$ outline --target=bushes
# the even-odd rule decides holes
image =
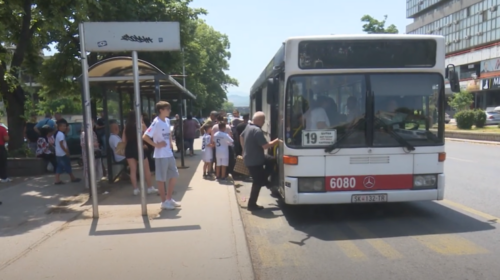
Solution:
[[[476,128],[482,128],[485,126],[486,120],[486,113],[482,110],[480,109],[476,109],[474,110],[475,114],[475,124]]]
[[[474,124],[477,128],[482,128],[485,126],[486,120],[486,115],[484,111],[480,109],[476,109],[474,110],[466,110],[458,112],[455,116],[456,121],[457,123],[457,127],[460,129],[471,129]]]
[[[472,127],[475,123],[476,115],[474,111],[472,110],[466,110],[458,112],[455,116],[455,118],[457,123],[457,127],[460,129],[471,129]]]

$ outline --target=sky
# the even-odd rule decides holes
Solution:
[[[406,1],[398,0],[362,0],[340,1],[308,0],[304,1],[294,0],[259,0],[245,1],[223,0],[194,0],[190,6],[203,8],[208,11],[208,15],[201,17],[216,30],[227,35],[231,44],[230,50],[231,54],[230,67],[227,73],[238,80],[239,86],[229,88],[228,95],[239,95],[248,96],[251,86],[272,58],[286,38],[296,36],[340,34],[362,34],[362,24],[360,20],[363,15],[367,14],[379,20],[383,19],[384,15],[388,16],[386,25],[395,24],[401,33],[405,33],[406,25],[413,21],[406,18]],[[52,54],[45,51],[46,55]]]
[[[413,21],[406,18],[406,1],[398,0],[362,0],[340,1],[308,0],[304,1],[294,0],[259,0],[245,1],[223,0],[194,0],[191,6],[204,8],[208,11],[208,15],[203,17],[209,25],[213,26],[216,30],[227,35],[231,44],[231,52],[230,67],[228,74],[239,81],[239,86],[229,88],[228,95],[244,95],[248,96],[251,86],[278,50],[281,45],[288,37],[299,36],[339,34],[362,34],[362,28],[361,17],[367,14],[379,20],[383,20],[384,15],[388,16],[386,25],[395,24],[401,34],[406,32],[406,26]]]

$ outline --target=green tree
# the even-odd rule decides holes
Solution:
[[[386,14],[383,21],[379,21],[368,15],[364,15],[361,19],[361,21],[365,23],[362,27],[363,27],[363,32],[365,32],[369,34],[379,34],[390,33],[395,34],[399,33],[398,29],[397,28],[394,24],[392,24],[386,28],[385,26],[386,22],[388,16]]]
[[[458,93],[453,94],[453,96],[449,97],[449,105],[458,112],[466,110],[469,110],[473,102],[473,95],[467,91],[463,90],[462,90]]]
[[[7,116],[10,138],[9,148],[13,150],[19,149],[24,141],[23,129],[25,122],[25,103],[27,99],[27,95],[21,81],[17,79],[22,74],[37,76],[42,61],[41,51],[53,42],[52,36],[65,29],[65,22],[75,21],[74,11],[85,14],[87,3],[93,3],[92,0],[87,1],[79,0],[70,1],[60,0],[0,0],[0,93],[6,105]]]
[[[181,25],[181,41],[184,48],[184,57],[186,72],[186,87],[198,97],[191,111],[195,112],[208,108],[208,110],[220,107],[226,98],[226,89],[232,85],[237,85],[237,81],[229,76],[224,71],[229,70],[230,48],[229,40],[227,36],[218,32],[197,17],[207,13],[204,9],[189,8],[190,0],[153,0],[139,1],[119,0],[118,3],[101,1],[99,8],[89,7],[88,21],[149,21],[153,19],[159,21],[179,21]],[[79,85],[70,78],[81,75],[81,66],[78,58],[79,54],[78,27],[75,22],[69,22],[65,32],[60,32],[57,36],[59,53],[44,63],[42,74],[48,97],[76,94],[80,94]],[[150,53],[139,53],[139,58],[153,63],[162,71],[169,74],[181,74],[183,57],[181,52],[152,52]],[[90,53],[89,58],[89,66],[101,60],[116,56],[129,56],[129,53]],[[94,94],[92,98],[98,102],[102,97],[98,94]],[[91,90],[91,92],[99,92],[99,90]]]
[[[232,102],[226,101],[222,104],[222,110],[226,111],[227,112],[232,112],[234,108],[234,104]]]

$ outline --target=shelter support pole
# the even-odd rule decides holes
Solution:
[[[81,56],[83,83],[84,98],[82,100],[83,104],[84,120],[86,143],[86,149],[88,157],[87,163],[90,168],[88,168],[90,183],[89,181],[92,196],[93,218],[99,218],[98,205],[98,198],[96,180],[95,168],[92,168],[95,166],[93,138],[93,131],[91,115],[92,115],[91,108],[91,101],[88,76],[88,66],[87,53],[85,47],[84,25],[81,22],[79,25],[79,33]]]
[[[155,104],[159,102],[161,100],[160,95],[161,91],[160,93],[160,83],[158,75],[157,77],[156,75],[154,80],[155,84]]]
[[[139,179],[141,195],[141,207],[143,216],[147,216],[146,190],[145,185],[144,160],[144,153],[142,135],[143,135],[142,128],[141,99],[140,92],[139,77],[138,60],[138,56],[137,51],[132,51],[132,62],[134,81],[134,102],[135,106],[136,128],[137,143],[138,155],[138,159]],[[131,174],[131,176],[135,176],[135,174]]]
[[[151,97],[148,97],[147,100],[148,101],[147,106],[147,111],[149,112],[147,112],[149,120],[150,120],[150,124],[152,121],[151,116],[152,118],[151,105]]]
[[[118,89],[118,96],[119,114],[120,124],[120,128],[123,128],[124,126],[123,106],[123,98],[121,89]],[[121,137],[121,134],[120,135]]]
[[[180,137],[181,139],[180,144],[180,148],[179,146],[181,153],[181,166],[177,168],[181,169],[185,169],[189,167],[187,166],[185,166],[185,151],[184,140],[183,121],[183,117],[182,119],[183,113],[183,103],[182,94],[179,94],[179,103],[178,101],[180,112],[179,127],[180,133]]]
[[[103,153],[105,154],[107,162],[106,163],[107,167],[108,183],[112,183],[113,174],[112,169],[112,158],[110,157],[114,156],[114,152],[112,150],[109,146],[108,141],[110,136],[110,132],[108,108],[108,94],[107,90],[104,86],[103,89],[103,108],[105,124],[105,135],[104,144],[103,142],[104,148]]]

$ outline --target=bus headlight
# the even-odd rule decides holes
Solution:
[[[435,175],[415,175],[414,178],[414,189],[421,189],[436,188],[437,184],[437,176]]]
[[[298,191],[301,192],[324,192],[325,190],[324,182],[325,178],[298,178]]]

